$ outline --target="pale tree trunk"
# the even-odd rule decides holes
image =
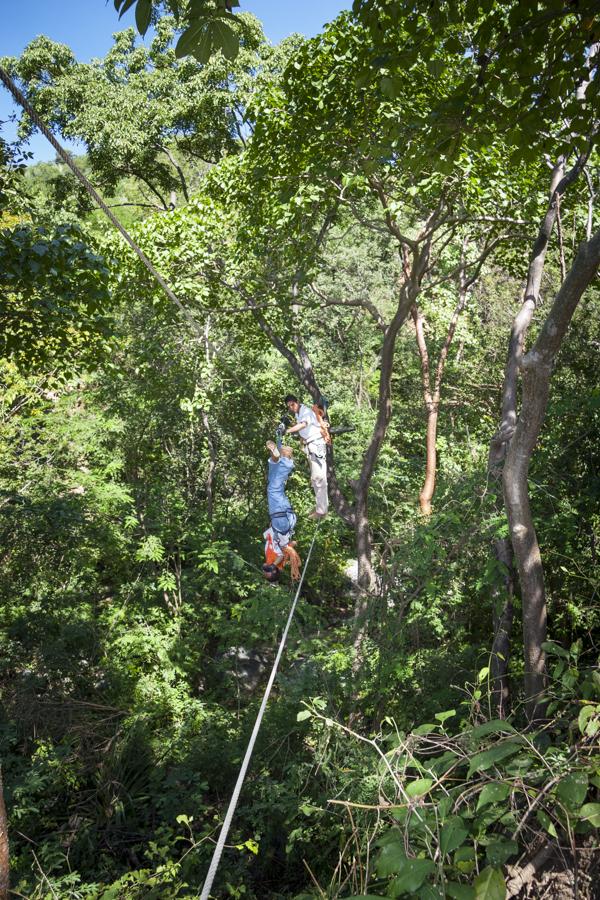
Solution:
[[[427,402],[426,452],[426,471],[424,483],[419,495],[420,510],[423,515],[428,516],[432,514],[432,501],[436,484],[437,460],[437,431],[439,411],[439,394],[437,399],[433,398],[431,402]]]
[[[368,624],[369,602],[375,589],[376,580],[372,565],[372,558],[371,537],[366,494],[355,507],[355,542],[358,568],[357,591],[354,609],[354,629],[353,642],[354,656],[351,669],[353,675],[357,675],[361,668],[364,661],[363,654],[363,644],[368,631]],[[356,684],[352,696],[355,701],[358,696]]]
[[[515,578],[513,553],[510,538],[500,538],[494,542],[494,554],[497,560],[503,567],[503,575],[501,585],[494,590],[493,597],[494,606],[493,615],[494,636],[491,653],[490,670],[493,701],[499,718],[506,718],[511,708],[511,700],[508,670],[510,659],[510,640],[514,616],[514,588]]]
[[[380,354],[380,372],[377,415],[370,443],[364,456],[360,474],[355,487],[355,532],[358,566],[358,590],[355,606],[353,674],[357,675],[364,662],[364,642],[368,633],[370,602],[376,590],[376,577],[372,566],[371,549],[371,537],[368,513],[368,499],[371,480],[380,451],[383,444],[392,413],[391,386],[396,341],[400,328],[406,319],[419,293],[422,279],[429,263],[430,241],[426,241],[421,249],[413,253],[412,267],[405,257],[405,279],[401,286],[399,299],[395,314],[385,331]],[[354,699],[358,696],[355,690]]]
[[[503,389],[501,420],[500,426],[491,442],[488,469],[493,472],[495,468],[499,474],[517,420],[517,391],[519,367],[522,359],[527,332],[539,300],[540,287],[547,251],[557,215],[558,205],[567,188],[577,178],[585,163],[585,158],[581,157],[569,172],[565,174],[564,159],[559,159],[552,172],[549,204],[534,244],[521,308],[515,318],[510,336]]]
[[[8,900],[9,896],[9,871],[10,867],[8,829],[7,817],[3,787],[2,771],[0,766],[0,900]]]
[[[358,567],[358,587],[363,597],[372,593],[375,587],[376,580],[372,564],[371,534],[368,513],[367,495],[365,494],[355,506],[355,538]],[[356,614],[360,613],[361,608],[357,607]]]
[[[488,463],[488,478],[496,496],[496,505],[499,509],[504,498],[500,487],[507,450],[514,433],[517,420],[517,399],[518,375],[523,356],[526,336],[539,300],[540,287],[548,246],[557,217],[559,200],[568,187],[579,175],[586,160],[582,156],[566,175],[564,161],[560,158],[552,170],[549,203],[533,247],[521,308],[515,317],[510,336],[503,388],[501,420],[499,428],[491,439]],[[496,591],[494,610],[494,636],[491,661],[493,692],[499,714],[504,715],[510,704],[508,673],[510,642],[510,633],[513,617],[514,573],[512,548],[508,539],[500,539],[494,543],[493,551],[499,563],[505,567],[503,602],[500,598],[500,592]]]
[[[574,312],[582,295],[596,274],[600,261],[600,231],[590,241],[581,244],[576,257],[556,297],[534,345],[522,360],[523,388],[521,409],[507,453],[503,475],[504,494],[512,542],[520,580],[523,611],[523,632],[525,656],[525,695],[528,717],[535,722],[544,714],[545,654],[542,646],[546,638],[547,616],[543,569],[539,545],[530,507],[527,478],[531,456],[541,429],[548,400],[552,367]]]

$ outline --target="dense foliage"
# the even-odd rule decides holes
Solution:
[[[364,0],[313,39],[270,48],[252,16],[231,16],[231,5],[137,2],[138,30],[157,29],[147,50],[124,31],[104,60],[83,65],[67,48],[40,37],[7,66],[57,134],[85,142],[81,166],[104,192],[194,320],[185,319],[58,163],[26,167],[19,148],[0,143],[0,642],[0,750],[10,838],[10,882],[15,895],[36,898],[168,898],[198,896],[290,603],[290,584],[268,585],[261,576],[266,450],[288,392],[327,397],[332,424],[355,428],[333,440],[330,514],[321,525],[280,674],[267,712],[212,896],[233,898],[394,897],[444,898],[594,897],[600,875],[596,833],[600,823],[598,546],[600,485],[599,285],[591,259],[598,250],[597,24],[590,10],[516,0],[488,5]],[[524,574],[511,494],[511,451],[527,458],[525,485],[534,526],[527,525],[549,634],[528,624],[537,600]],[[303,557],[313,536],[312,493],[300,447],[292,437],[297,467],[288,488],[299,517],[296,538]],[[537,652],[544,692],[532,697],[531,652]],[[506,414],[511,359],[516,359],[513,418]],[[544,427],[528,449],[528,422],[541,415]],[[4,890],[0,808],[0,894]],[[546,22],[556,40],[540,40]]]

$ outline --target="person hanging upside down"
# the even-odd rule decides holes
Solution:
[[[300,558],[295,548],[297,543],[292,540],[297,517],[285,492],[286,481],[294,468],[291,447],[276,446],[273,441],[268,441],[266,446],[269,451],[267,493],[270,527],[264,532],[265,544],[265,563],[263,567],[263,575],[271,582],[277,582],[281,571],[286,564],[290,565],[292,581],[300,578]]]

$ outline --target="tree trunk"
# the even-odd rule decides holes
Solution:
[[[368,632],[369,600],[375,589],[376,580],[372,565],[371,552],[371,537],[367,504],[368,491],[364,491],[357,499],[355,510],[355,540],[358,566],[357,589],[354,612],[354,636],[353,641],[354,657],[351,669],[352,673],[355,677],[362,667],[364,660],[363,650],[364,640]],[[358,697],[358,685],[356,682],[352,697],[355,702]]]
[[[512,543],[520,579],[523,610],[523,632],[525,659],[525,697],[528,717],[534,721],[544,715],[545,655],[542,645],[546,638],[547,615],[542,560],[530,506],[527,481],[530,459],[542,426],[548,399],[552,366],[580,298],[596,274],[600,261],[600,231],[588,242],[581,244],[577,255],[556,297],[534,345],[522,360],[523,390],[521,410],[505,461],[503,476],[504,495]]]
[[[432,501],[436,484],[437,462],[437,451],[436,446],[441,388],[446,361],[455,333],[459,317],[465,308],[469,291],[477,275],[470,279],[466,279],[466,253],[469,242],[465,239],[463,243],[460,268],[458,274],[458,302],[452,316],[438,360],[432,389],[428,348],[425,336],[423,315],[416,303],[410,308],[415,326],[415,332],[421,365],[423,399],[427,412],[426,443],[426,463],[424,483],[419,495],[420,510],[423,515],[428,516],[432,513]]]
[[[494,630],[490,667],[493,699],[497,714],[501,718],[506,718],[510,711],[511,703],[508,670],[510,659],[510,640],[514,615],[514,568],[512,546],[509,538],[500,538],[494,542],[494,555],[504,568],[502,586],[495,591],[493,620]]]
[[[543,717],[545,681],[545,653],[542,647],[547,635],[547,617],[542,560],[530,506],[527,481],[530,453],[523,447],[524,437],[515,433],[508,452],[503,474],[505,504],[507,510],[512,544],[518,568],[522,599],[523,633],[525,668],[524,684],[527,714],[531,721]],[[522,412],[519,421],[523,423],[523,434],[530,434],[539,429],[541,422],[531,420]],[[540,399],[545,409],[547,394]],[[536,402],[538,413],[540,407]]]
[[[546,255],[557,215],[560,198],[579,174],[585,162],[585,158],[581,156],[566,175],[562,158],[558,160],[552,172],[548,205],[532,250],[521,308],[515,317],[510,335],[503,387],[501,421],[498,430],[491,439],[488,461],[488,476],[496,495],[496,506],[500,507],[501,492],[499,487],[509,445],[514,433],[517,420],[517,397],[518,375],[522,360],[527,332],[539,300],[539,293]],[[510,633],[513,617],[514,569],[510,544],[505,539],[494,542],[494,552],[498,561],[508,567],[504,606],[494,608],[494,636],[491,665],[493,682],[493,691],[499,715],[505,715],[510,703],[508,668],[510,645]],[[530,653],[530,660],[526,664],[526,671],[532,671],[531,666],[544,669],[544,661],[534,658],[535,654]],[[527,632],[533,640],[530,630],[535,627],[533,609],[532,618],[527,625]],[[546,625],[538,619],[538,628]],[[508,515],[508,506],[505,498],[504,503]],[[510,476],[511,480],[517,472],[513,472]],[[545,604],[542,600],[542,605],[545,613]]]
[[[436,481],[437,453],[436,447],[438,416],[439,412],[439,403],[431,401],[427,406],[426,452],[426,470],[424,483],[419,496],[420,509],[422,514],[428,516],[432,514],[432,499],[434,494]]]
[[[371,550],[371,538],[366,495],[357,500],[355,511],[355,536],[358,565],[358,587],[363,596],[373,592],[375,585],[375,577],[372,565]]]
[[[6,809],[5,805],[3,788],[2,771],[0,766],[0,900],[8,900],[9,896],[9,869],[10,867],[8,829]]]

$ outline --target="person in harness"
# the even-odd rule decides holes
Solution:
[[[286,429],[286,435],[298,433],[303,443],[303,448],[310,465],[311,482],[315,496],[315,510],[308,515],[312,518],[318,520],[324,517],[328,511],[327,464],[327,445],[330,441],[327,425],[320,413],[319,407],[310,408],[304,404],[300,404],[296,396],[289,394],[285,397],[286,405],[296,418],[296,424]]]
[[[263,567],[263,574],[268,581],[275,582],[279,579],[280,572],[286,564],[290,565],[292,581],[300,578],[300,558],[295,548],[296,544],[292,539],[297,518],[285,491],[287,481],[294,468],[292,448],[277,445],[272,441],[268,441],[266,446],[270,453],[268,463],[267,496],[270,526],[264,533],[265,545],[265,563]]]

